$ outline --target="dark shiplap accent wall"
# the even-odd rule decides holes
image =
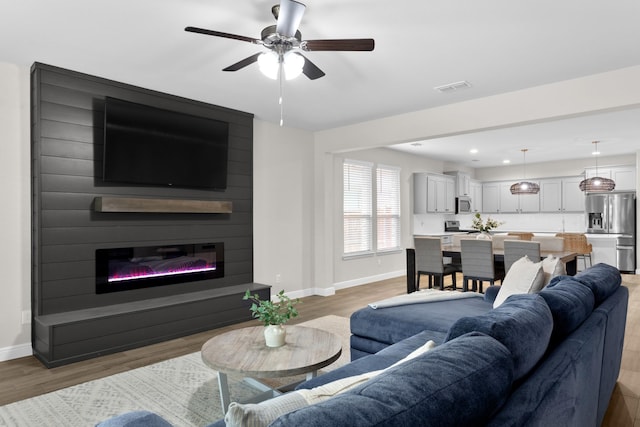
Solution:
[[[253,115],[59,68],[37,63],[32,68],[32,111],[33,313],[36,317],[111,306],[156,298],[170,297],[252,282],[252,155]],[[224,191],[137,186],[102,182],[102,159],[104,100],[106,96],[229,122],[229,147],[228,188]],[[225,244],[225,278],[98,295],[95,292],[95,249],[195,242],[221,242]],[[93,210],[94,198],[99,196],[118,196],[233,201],[233,213],[227,214],[104,213]]]

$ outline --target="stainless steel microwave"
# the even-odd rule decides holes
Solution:
[[[472,213],[471,202],[471,198],[467,196],[459,196],[461,197],[456,197],[455,212],[457,214],[461,214]]]

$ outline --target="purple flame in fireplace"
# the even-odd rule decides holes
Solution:
[[[97,249],[96,254],[96,288],[98,293],[183,282],[224,277],[224,243],[207,243],[205,244],[183,244],[142,247],[106,249]]]

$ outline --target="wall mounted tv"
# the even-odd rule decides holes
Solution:
[[[124,183],[224,190],[227,185],[228,137],[228,123],[212,119],[154,107],[108,97],[105,100],[104,142],[103,161],[103,181]]]

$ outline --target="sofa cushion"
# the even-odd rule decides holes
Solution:
[[[416,349],[422,346],[427,342],[431,340],[437,343],[443,343],[445,335],[437,332],[438,340],[433,339],[434,333],[430,331],[424,331],[411,337],[405,339],[393,345],[389,346],[374,354],[368,354],[336,369],[330,371],[309,380],[303,382],[296,387],[296,389],[307,389],[312,388],[346,377],[358,375],[367,372],[386,368],[405,357]]]
[[[594,295],[596,306],[603,302],[603,301],[616,291],[621,284],[621,276],[619,270],[616,268],[607,264],[599,263],[581,272],[580,272],[574,276],[575,280],[590,288]]]
[[[484,313],[492,309],[491,304],[485,301],[482,295],[478,294],[476,298],[469,298],[452,301],[442,301],[393,307],[375,310],[367,306],[353,313],[350,318],[351,333],[356,336],[380,343],[384,346],[394,344],[426,330],[441,333],[443,338],[452,324],[464,315],[470,316]],[[371,353],[372,348],[365,348],[360,347],[356,349]],[[456,310],[451,310],[452,304],[456,306]],[[442,343],[435,338],[431,338],[439,344]],[[376,347],[375,352],[383,349]]]
[[[499,307],[509,296],[517,294],[522,294],[538,292],[544,285],[545,276],[541,262],[534,263],[525,255],[512,264],[504,279],[496,297],[492,304],[494,308]]]
[[[537,294],[520,294],[510,296],[504,303],[494,310],[478,316],[461,318],[451,327],[446,340],[451,340],[472,331],[479,331],[495,338],[508,348],[513,355],[514,363],[514,375],[516,379],[521,378],[531,370],[544,354],[549,343],[553,327],[553,318],[549,308],[543,298]],[[477,354],[470,354],[469,357],[476,358]]]
[[[592,313],[594,306],[594,294],[586,287],[569,277],[565,278],[555,283],[553,287],[548,287],[542,290],[539,295],[544,298],[551,311],[554,322],[552,341],[557,342],[566,336],[578,327]]]
[[[445,343],[422,355],[390,369],[361,385],[336,397],[281,416],[271,426],[275,427],[303,425],[307,427],[346,426],[355,427],[376,425],[380,426],[447,425],[465,426],[486,424],[490,417],[505,401],[512,383],[513,375],[513,363],[509,351],[496,340],[483,334],[473,333]],[[471,354],[474,363],[468,363]]]

